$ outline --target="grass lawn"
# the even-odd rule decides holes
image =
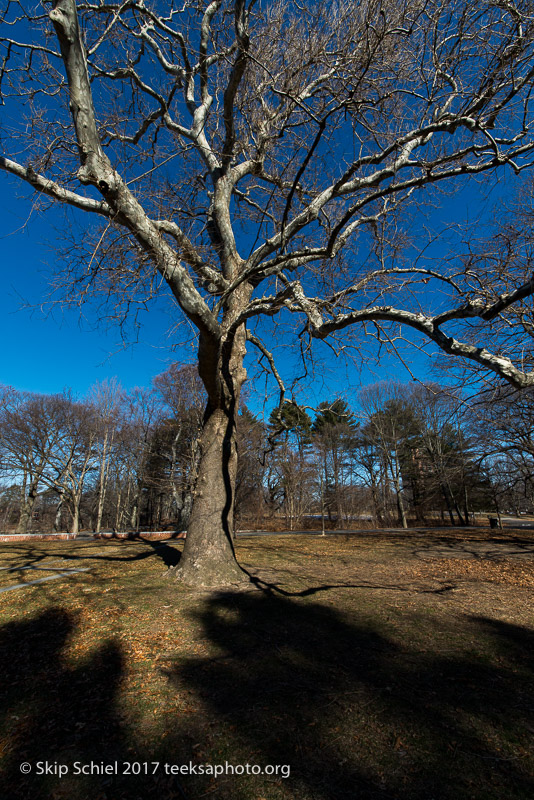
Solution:
[[[534,536],[527,532],[449,531],[324,537],[270,536],[239,540],[239,559],[256,581],[248,590],[214,594],[185,592],[165,577],[166,565],[177,561],[182,543],[114,542],[32,542],[0,545],[0,589],[45,577],[65,568],[89,570],[0,594],[0,668],[2,701],[0,712],[1,799],[110,800],[157,798],[244,800],[464,800],[531,800],[534,796]],[[227,763],[247,769],[279,766],[277,774],[199,774],[201,766]],[[197,774],[171,774],[171,766],[191,763]],[[28,776],[20,773],[21,762],[32,764]],[[106,764],[120,774],[98,774]],[[94,774],[73,774],[83,768]]]

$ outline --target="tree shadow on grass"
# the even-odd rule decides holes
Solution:
[[[103,561],[131,563],[144,560],[155,555],[154,550],[146,549],[128,556],[127,549],[129,542],[120,540],[120,546],[124,546],[125,550],[124,555],[109,555],[93,554],[89,548],[85,553],[55,550],[51,551],[45,550],[40,551],[32,547],[24,548],[20,547],[12,550],[14,558],[9,570],[13,571],[28,566],[38,566],[41,562],[53,563],[60,569],[60,562],[69,562],[90,561],[99,562]],[[112,542],[116,546],[118,542]]]
[[[0,794],[1,798],[52,798],[57,776],[38,776],[36,762],[72,764],[76,760],[101,760],[103,749],[109,749],[110,754],[121,750],[123,744],[120,727],[114,708],[114,699],[122,670],[122,657],[118,645],[109,639],[81,665],[71,668],[64,662],[63,651],[75,626],[75,619],[60,609],[52,609],[31,620],[5,625],[0,633],[0,670],[2,677],[1,729],[3,738],[16,745],[6,760],[4,771],[0,779]],[[28,775],[21,774],[20,765],[23,761],[32,764],[32,772]],[[92,780],[87,780],[83,788],[91,797]],[[69,782],[67,778],[63,788],[67,789]]]
[[[504,645],[512,637],[517,650],[510,663],[496,666],[489,659],[470,653],[453,657],[408,643],[401,648],[367,623],[351,624],[336,611],[318,604],[297,602],[271,595],[227,593],[212,599],[198,616],[207,637],[221,652],[218,658],[199,658],[171,666],[167,674],[177,687],[193,688],[251,763],[290,766],[293,797],[322,800],[363,800],[367,798],[402,798],[406,800],[534,798],[534,782],[522,762],[528,742],[524,729],[531,713],[524,701],[533,678],[522,670],[529,645],[527,630],[490,622],[492,644]],[[487,620],[470,620],[475,637],[480,625],[488,635]]]
[[[513,664],[524,667],[534,675],[534,630],[498,620],[481,617],[473,617],[483,630],[497,638],[499,649],[504,657],[511,660]],[[534,721],[534,694],[529,697],[532,717]],[[533,722],[530,727],[534,727]]]
[[[165,565],[170,568],[175,566],[179,563],[182,554],[180,550],[175,549],[167,544],[160,542],[156,542],[146,541],[152,547],[155,555],[162,559]]]
[[[480,617],[458,623],[480,650],[463,650],[453,637],[443,653],[435,652],[436,631],[429,622],[412,626],[414,640],[396,645],[371,618],[352,614],[350,620],[333,607],[259,592],[230,592],[198,600],[191,613],[198,624],[198,645],[209,645],[209,654],[186,658],[181,651],[169,655],[164,673],[174,694],[194,699],[195,714],[172,712],[158,732],[140,717],[133,727],[121,717],[120,693],[125,674],[125,658],[117,641],[107,639],[82,659],[74,657],[71,645],[78,620],[61,609],[52,609],[28,621],[8,623],[0,631],[0,673],[2,677],[2,704],[0,708],[0,744],[11,739],[0,784],[2,800],[171,800],[199,800],[203,797],[226,800],[372,800],[532,800],[534,783],[526,768],[527,729],[531,714],[533,631]],[[291,767],[290,778],[227,775],[213,782],[197,776],[137,775],[57,776],[59,764],[108,764],[128,762],[186,764],[190,760],[197,763]],[[36,764],[47,760],[56,774],[37,775]],[[24,777],[19,770],[22,762],[32,763],[32,773]]]
[[[0,739],[8,753],[3,760],[3,770],[0,776],[0,797],[4,800],[128,800],[150,798],[181,797],[179,782],[158,774],[123,775],[125,762],[150,762],[154,756],[150,749],[141,747],[121,720],[117,699],[124,671],[124,658],[119,644],[111,639],[105,640],[88,656],[72,665],[67,661],[65,650],[76,628],[76,618],[59,609],[51,609],[28,621],[7,624],[0,630],[0,672],[2,679],[0,714]],[[118,774],[99,774],[100,764],[113,765],[118,762]],[[30,774],[22,774],[20,766],[25,763],[32,765]],[[69,774],[60,774],[66,764]],[[74,774],[83,769],[90,774]]]

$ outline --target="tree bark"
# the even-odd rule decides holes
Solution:
[[[447,508],[451,524],[451,525],[455,526],[455,522],[451,503],[448,491],[446,486],[444,482],[440,482],[442,492]]]
[[[19,519],[16,530],[16,533],[27,533],[32,516],[33,510],[37,496],[37,486],[36,482],[31,482],[27,497],[22,500]]]
[[[60,493],[58,502],[56,508],[54,523],[54,531],[58,532],[60,529],[62,516],[63,504],[63,495]]]
[[[241,388],[246,378],[243,362],[246,351],[246,333],[244,325],[232,329],[233,322],[250,299],[252,287],[244,283],[232,296],[226,309],[224,324],[224,335],[219,339],[201,335],[199,347],[199,372],[208,393],[208,400],[200,442],[200,457],[192,507],[183,554],[179,564],[171,570],[182,583],[199,587],[215,587],[244,582],[249,579],[237,563],[234,547],[234,512],[237,469],[237,418]]]
[[[233,542],[235,483],[237,463],[236,428],[234,414],[219,408],[212,411],[208,409],[200,443],[201,456],[190,521],[183,553],[179,564],[173,570],[177,578],[189,585],[210,587],[241,582],[246,578],[236,560]]]
[[[108,442],[109,434],[107,428],[104,435],[103,446],[100,469],[97,508],[95,530],[96,534],[100,532],[102,520],[105,496],[107,485],[107,480],[109,463],[108,458]]]
[[[402,495],[401,474],[398,452],[395,450],[391,465],[392,476],[396,497],[398,519],[404,530],[408,528],[408,527],[405,509]]]
[[[79,520],[80,498],[74,494],[72,497],[72,520],[70,529],[70,533],[75,534],[79,533]]]

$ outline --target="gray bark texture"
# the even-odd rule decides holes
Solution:
[[[191,516],[182,558],[175,570],[177,577],[183,577],[184,581],[201,586],[209,586],[241,582],[245,577],[236,563],[233,542],[233,518],[235,475],[237,467],[237,457],[235,435],[235,419],[220,408],[208,412],[201,439],[201,456]]]
[[[20,514],[16,529],[16,533],[27,533],[31,523],[33,510],[37,497],[37,484],[33,482],[29,486],[28,494],[22,499],[21,503]]]

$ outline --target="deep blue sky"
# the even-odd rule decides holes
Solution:
[[[98,326],[94,311],[89,304],[83,309],[86,319],[81,319],[79,312],[57,308],[51,313],[38,308],[48,293],[50,269],[56,259],[51,244],[55,235],[54,224],[59,218],[52,211],[42,215],[30,214],[32,200],[22,197],[25,187],[0,173],[0,332],[2,344],[0,382],[24,390],[47,393],[60,392],[66,385],[82,396],[94,382],[116,375],[125,388],[149,385],[151,378],[163,371],[172,360],[194,361],[194,352],[190,349],[172,354],[168,334],[171,318],[163,309],[143,314],[138,343],[124,349],[119,331]]]
[[[0,331],[2,344],[0,382],[22,390],[54,394],[69,386],[78,396],[83,396],[94,382],[115,375],[125,388],[149,385],[152,378],[163,370],[174,360],[189,364],[195,360],[195,350],[190,346],[172,349],[173,336],[169,334],[172,323],[170,302],[149,306],[149,312],[142,314],[138,343],[123,349],[118,329],[108,329],[96,325],[95,312],[89,303],[84,309],[86,320],[81,320],[79,312],[57,310],[46,315],[38,306],[46,295],[50,270],[56,258],[50,243],[55,235],[55,212],[30,215],[31,201],[25,186],[0,172]],[[379,365],[371,364],[359,374],[352,368],[336,361],[323,344],[319,348],[327,362],[327,368],[320,367],[311,382],[315,391],[307,392],[310,404],[347,393],[348,387],[387,379],[410,380],[410,374],[395,358],[384,355]],[[434,215],[436,223],[445,225],[453,219],[463,222],[480,208],[481,201],[476,187],[472,186],[445,200],[445,207]],[[429,376],[427,359],[413,351],[408,357],[412,359],[415,373],[421,380]],[[264,382],[259,380],[256,388],[259,396],[250,402],[254,411],[261,411]],[[274,394],[267,404],[266,413],[276,400]],[[174,338],[185,338],[185,334],[179,332]],[[497,194],[507,191],[502,184]],[[283,365],[289,370],[287,359]]]
[[[0,333],[2,344],[0,383],[22,390],[49,393],[59,392],[67,386],[82,396],[95,381],[116,375],[125,388],[149,385],[152,378],[174,361],[192,362],[196,359],[193,347],[173,347],[171,308],[160,302],[141,315],[139,341],[125,349],[118,330],[97,325],[94,308],[88,303],[83,310],[86,319],[81,319],[80,312],[58,308],[46,311],[39,307],[49,291],[49,277],[56,258],[52,246],[55,223],[62,224],[62,219],[52,211],[43,214],[31,213],[31,201],[23,186],[0,172]],[[319,400],[344,390],[351,371],[343,364],[336,365],[326,349],[325,355],[329,362],[329,369],[320,371],[315,381]],[[408,372],[394,362],[365,372],[363,381],[370,382],[392,376],[392,369],[402,379],[409,378]],[[361,378],[352,370],[354,381],[357,385]]]

